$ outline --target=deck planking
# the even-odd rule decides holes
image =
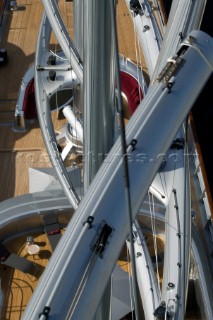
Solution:
[[[36,264],[37,270],[35,275],[26,274],[10,267],[2,264],[0,264],[1,284],[3,291],[5,303],[4,302],[1,317],[2,320],[12,319],[16,320],[21,319],[21,316],[24,311],[35,288],[37,284],[37,279],[40,273],[41,274],[52,254],[52,251],[48,239],[45,234],[33,234],[35,242],[35,244],[39,245],[40,249],[39,253],[35,255],[29,255],[27,248],[26,241],[27,234],[24,236],[20,237],[14,241],[14,240],[8,242],[7,247],[12,252],[19,254],[19,256],[24,257]]]

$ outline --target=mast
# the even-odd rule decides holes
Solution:
[[[111,26],[112,22],[110,11],[110,2],[106,0],[86,0],[83,5],[84,19],[84,54],[83,58],[84,64],[84,103],[83,101],[84,109],[84,159],[84,192],[86,192],[94,176],[111,148],[113,143],[114,113],[114,83],[113,58],[112,33]]]
[[[110,8],[110,2],[106,0],[82,0],[79,5],[83,19],[83,38],[79,39],[79,35],[77,35],[77,40],[81,51],[83,49],[84,73],[83,106],[84,140],[84,192],[86,192],[95,175],[102,163],[106,155],[110,150],[113,144],[114,129],[114,77],[113,56],[112,33],[112,20]],[[95,319],[109,319],[111,292],[111,282],[109,281],[95,315]],[[77,15],[77,19],[79,27],[80,36],[82,36],[81,24],[79,15]],[[83,39],[83,48],[82,47],[81,39]]]

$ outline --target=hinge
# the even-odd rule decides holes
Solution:
[[[105,249],[109,242],[109,237],[110,239],[113,229],[104,221],[103,221],[100,226],[90,246],[92,251],[93,251],[101,257],[103,257],[103,253]]]
[[[180,56],[175,56],[167,60],[167,62],[166,65],[157,77],[158,82],[163,81],[164,85],[167,86],[171,78],[175,76],[177,72],[180,68],[180,67],[185,60]]]

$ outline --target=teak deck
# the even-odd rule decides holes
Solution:
[[[26,274],[15,269],[0,264],[1,284],[4,294],[4,302],[1,316],[1,320],[12,319],[16,320],[21,319],[21,316],[24,311],[35,288],[37,284],[37,277],[32,275]],[[41,274],[49,259],[52,253],[49,242],[45,234],[39,235],[33,235],[34,237],[35,243],[39,245],[40,249],[39,253],[33,256],[28,254],[26,243],[26,239],[27,235],[20,237],[14,241],[15,240],[10,241],[7,245],[12,252],[16,252],[22,257],[24,257],[38,265],[38,274]]]

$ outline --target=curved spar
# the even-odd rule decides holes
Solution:
[[[50,25],[45,14],[43,16],[39,36],[35,61],[36,69],[35,67],[35,77],[36,93],[37,111],[42,132],[46,147],[54,167],[58,175],[59,179],[66,194],[73,208],[77,208],[77,206],[80,201],[78,196],[74,189],[74,188],[62,161],[57,145],[57,142],[51,118],[51,113],[49,103],[49,99],[45,90],[42,77],[42,72],[36,68],[38,66],[42,66],[43,62],[44,52],[48,52],[49,47],[49,43],[44,43],[43,36],[45,33],[50,34],[51,30]]]

